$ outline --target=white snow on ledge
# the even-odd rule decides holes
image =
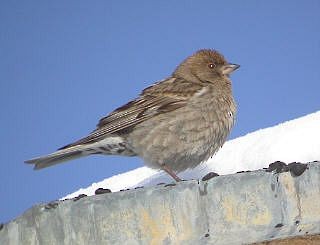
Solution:
[[[272,127],[263,129],[253,132],[241,137],[226,142],[219,152],[206,162],[196,168],[179,174],[182,179],[196,179],[200,178],[209,172],[215,172],[220,174],[229,174],[244,170],[254,170],[266,167],[271,163],[279,160],[287,163],[294,162],[308,162],[320,160],[320,111]],[[72,198],[80,194],[93,195],[96,189],[101,188],[106,188],[114,191],[141,186],[150,186],[162,182],[172,182],[172,179],[164,173],[150,169],[146,167],[142,167],[125,173],[111,177],[68,195],[61,199]]]

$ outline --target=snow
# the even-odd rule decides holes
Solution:
[[[320,160],[320,110],[318,112],[268,128],[258,130],[241,137],[226,142],[219,152],[206,162],[194,169],[185,171],[179,174],[179,177],[186,179],[198,179],[210,172],[215,172],[221,175],[234,173],[239,171],[260,169],[267,166],[274,161],[282,161],[287,163],[294,162],[310,162]],[[75,197],[80,194],[93,195],[96,189],[101,188],[106,188],[113,191],[118,191],[122,189],[133,188],[139,186],[150,186],[155,185],[161,182],[172,182],[171,178],[161,171],[152,170],[146,167],[142,167],[125,173],[111,177],[68,195],[62,199]]]

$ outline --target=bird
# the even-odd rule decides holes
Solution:
[[[145,165],[151,168],[164,171],[176,181],[181,181],[177,174],[185,170],[194,168],[214,155],[222,146],[226,140],[235,122],[236,110],[236,104],[232,92],[232,83],[230,79],[230,74],[241,66],[227,62],[223,55],[214,49],[201,49],[189,56],[177,66],[173,73],[168,78],[159,81],[144,89],[137,97],[100,119],[95,129],[87,136],[67,145],[48,155],[37,157],[24,162],[34,165],[34,169],[40,169],[78,158],[94,154],[132,156],[137,156],[143,159]]]

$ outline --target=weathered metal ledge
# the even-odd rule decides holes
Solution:
[[[205,181],[190,180],[171,185],[160,185],[149,188],[143,188],[113,193],[109,193],[87,197],[36,205],[15,220],[0,226],[0,244],[12,245],[23,244],[123,244],[213,244],[218,245],[247,244],[305,235],[320,234],[320,161],[305,165],[297,164],[285,165],[281,163],[272,164],[268,169],[215,177]]]

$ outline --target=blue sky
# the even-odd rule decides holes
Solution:
[[[114,175],[142,166],[142,161],[136,158],[92,156],[39,171],[33,171],[31,167],[23,163],[25,159],[49,153],[66,144],[74,141],[92,131],[100,118],[135,97],[145,87],[170,75],[176,66],[186,57],[201,48],[213,48],[221,51],[230,62],[240,64],[241,68],[232,75],[234,93],[238,106],[237,122],[230,137],[234,138],[256,130],[311,113],[320,109],[320,1],[311,1],[146,1],[43,1],[3,1],[0,10],[0,100],[2,107],[0,126],[1,144],[0,151],[0,181],[0,224],[16,217],[32,205],[57,199],[80,188]]]

